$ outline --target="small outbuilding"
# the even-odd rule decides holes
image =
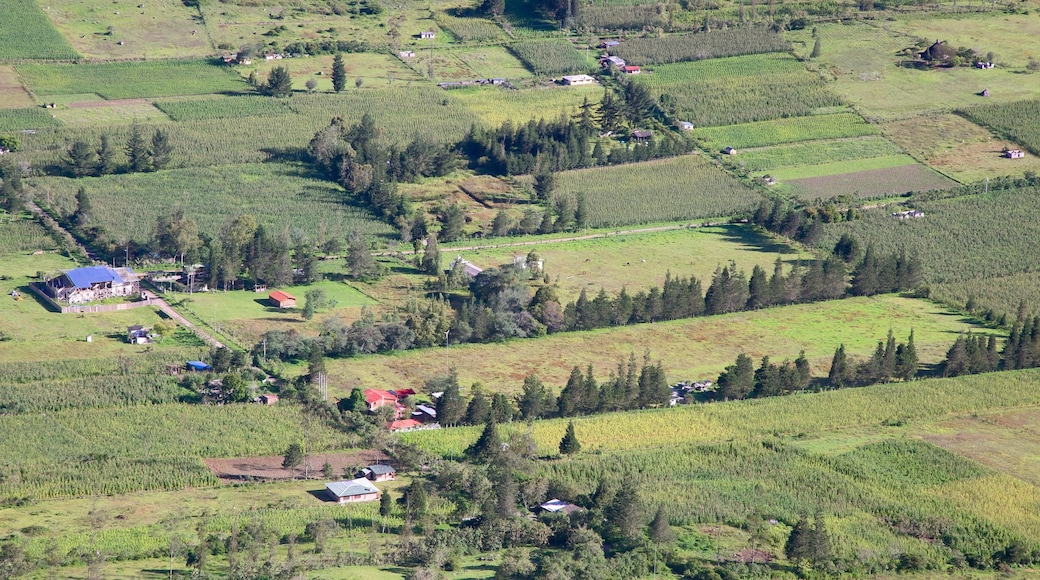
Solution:
[[[208,364],[202,361],[187,361],[186,365],[189,370],[200,372],[212,370],[212,367]]]
[[[737,154],[737,150],[730,146],[728,146],[723,149],[723,153],[729,155],[735,155]]]
[[[621,68],[625,74],[641,74],[641,67],[633,65],[626,65]]]
[[[140,325],[134,325],[127,328],[127,338],[129,343],[134,344],[145,344],[149,342],[150,338],[148,329]]]
[[[413,419],[400,419],[389,422],[387,425],[388,430],[393,431],[406,431],[415,429],[422,427],[422,423]]]
[[[649,130],[633,130],[632,135],[633,139],[637,141],[647,141],[651,139],[653,135],[653,132]]]
[[[1010,149],[1005,151],[1005,157],[1011,159],[1015,159],[1024,158],[1024,153],[1022,150],[1014,149]]]
[[[359,471],[359,476],[366,479],[377,482],[394,480],[396,477],[396,470],[391,466],[383,464],[373,464]]]
[[[570,75],[562,77],[563,84],[570,86],[585,85],[595,84],[595,80],[592,76],[584,74],[578,75]]]
[[[368,480],[364,478],[360,478],[352,480],[326,483],[326,493],[333,500],[340,504],[373,501],[378,500],[380,496],[379,490]]]
[[[539,510],[546,513],[561,513],[568,514],[582,510],[579,506],[556,499],[552,499],[540,505]]]
[[[419,35],[421,39],[434,39],[435,37],[435,32],[433,31],[421,31]]]
[[[279,399],[278,395],[272,394],[263,394],[258,399],[260,404],[267,405],[273,405],[277,403]]]
[[[272,304],[281,309],[296,308],[296,298],[287,292],[277,290],[270,293],[268,297]]]

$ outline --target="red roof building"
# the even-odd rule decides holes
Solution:
[[[396,396],[387,391],[372,389],[367,389],[363,391],[365,397],[369,412],[373,412],[382,407],[388,405],[396,405],[398,401]]]
[[[269,299],[276,307],[283,309],[292,308],[296,307],[296,298],[290,294],[277,290],[269,293]]]
[[[411,419],[394,420],[387,424],[387,428],[392,431],[395,431],[413,429],[422,426],[421,422]]]
[[[627,65],[623,67],[622,66],[624,73],[629,74],[640,74],[641,70],[640,66]]]

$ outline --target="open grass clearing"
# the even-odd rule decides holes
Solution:
[[[594,105],[602,99],[603,88],[597,85],[577,86],[555,86],[529,88],[513,90],[493,86],[458,89],[450,91],[451,97],[458,100],[467,108],[488,124],[496,127],[507,121],[511,121],[515,126],[525,124],[529,121],[542,119],[554,120],[562,116],[572,117],[585,100]]]
[[[531,72],[519,59],[503,46],[483,46],[472,48],[454,50],[454,55],[463,62],[481,78],[504,78],[513,80],[531,77]]]
[[[770,173],[793,166],[814,165],[839,161],[869,159],[900,154],[901,149],[891,141],[878,135],[852,138],[816,141],[742,150],[735,156],[723,156],[723,162],[754,172],[765,172]]]
[[[901,53],[908,48],[915,50],[916,36],[894,31],[899,25],[847,24],[821,24],[817,26],[821,41],[821,54],[816,60],[826,75],[834,79],[830,87],[869,118],[885,120],[905,118],[926,112],[941,111],[983,103],[1022,100],[1040,96],[1040,83],[1026,81],[1031,77],[1016,70],[1000,68],[981,70],[968,67],[921,69],[911,66],[900,66],[900,62],[913,59]],[[788,34],[795,42],[795,53],[807,57],[814,44],[810,29]],[[997,53],[1021,53],[1023,45],[1009,40],[991,49]],[[984,98],[978,95],[987,88],[992,96]],[[933,42],[936,36],[927,36],[928,42]],[[1002,38],[999,34],[990,38]]]
[[[738,149],[825,139],[833,139],[855,137],[877,134],[878,130],[854,113],[837,113],[839,114],[817,115],[756,122],[722,127],[700,128],[694,130],[693,134],[707,143],[708,150],[721,150],[727,147],[734,147]]]
[[[36,105],[32,98],[22,85],[18,76],[13,67],[9,66],[0,66],[0,109],[9,109],[28,108]]]
[[[200,57],[213,54],[205,23],[199,19],[199,10],[181,2],[107,2],[103,0],[50,0],[43,5],[49,19],[80,54],[92,59],[115,60]]]
[[[670,381],[713,379],[743,351],[756,360],[767,354],[772,359],[795,358],[804,349],[816,376],[826,375],[834,351],[841,342],[854,357],[868,357],[890,329],[903,341],[913,328],[917,349],[923,363],[940,362],[959,332],[980,328],[932,303],[889,295],[866,299],[860,298],[734,314],[555,335],[545,338],[512,341],[504,344],[460,345],[349,359],[327,360],[331,395],[345,396],[352,387],[381,388],[387,385],[418,387],[431,377],[445,373],[449,364],[458,370],[460,384],[469,385],[477,380],[493,391],[518,392],[525,376],[533,372],[558,391],[575,365],[584,369],[591,362],[602,379],[633,352],[638,358],[648,348],[653,358],[662,360]]]
[[[47,15],[34,0],[5,0],[3,7],[3,17],[0,21],[0,55],[0,59],[38,59],[42,60],[59,59],[72,59],[80,57],[48,19]]]
[[[297,227],[314,238],[331,235],[342,237],[356,229],[368,234],[384,234],[391,231],[389,226],[377,220],[367,211],[353,204],[353,200],[336,185],[310,175],[305,167],[298,165],[274,164],[250,164],[168,170],[153,173],[123,174],[92,178],[40,178],[34,189],[34,195],[47,205],[67,211],[74,207],[76,191],[82,186],[91,197],[98,223],[107,230],[141,242],[151,239],[158,215],[171,212],[176,207],[184,209],[189,217],[197,222],[202,233],[214,236],[224,223],[242,214],[251,214],[262,224],[276,232]]]
[[[129,124],[140,121],[157,122],[165,121],[170,118],[150,102],[142,99],[133,99],[122,101],[102,101],[95,104],[84,103],[64,108],[53,108],[53,116],[67,125],[96,125]]]
[[[954,46],[971,48],[985,58],[988,52],[994,52],[994,61],[998,66],[1023,69],[1031,58],[1040,59],[1040,48],[1035,41],[1040,35],[1040,22],[1029,14],[1011,14],[1001,11],[982,15],[974,14],[960,16],[918,17],[900,18],[891,24],[892,30],[928,39],[940,39]]]
[[[734,262],[749,275],[756,264],[771,273],[777,257],[789,264],[803,258],[811,259],[811,255],[801,253],[746,227],[729,225],[616,236],[525,247],[485,249],[459,252],[443,250],[442,262],[447,263],[458,254],[483,268],[512,263],[513,256],[536,252],[544,261],[545,270],[559,287],[561,300],[573,301],[584,288],[592,299],[602,286],[611,296],[625,286],[631,294],[654,285],[660,287],[668,271],[674,276],[696,276],[706,289],[716,268]]]
[[[885,136],[903,147],[905,151],[924,163],[961,182],[974,182],[995,176],[1020,176],[1026,171],[1040,171],[1040,158],[1024,150],[1024,157],[1019,159],[1008,159],[1003,154],[1004,148],[1023,149],[1020,145],[994,136],[990,131],[958,115],[950,114],[936,114],[916,117],[882,124],[882,131]]]
[[[727,216],[743,211],[757,204],[760,197],[756,192],[720,169],[703,156],[686,155],[667,159],[608,167],[566,171],[557,174],[557,192],[567,195],[583,195],[590,211],[589,226],[609,226]]]
[[[1033,408],[964,417],[942,422],[919,429],[920,436],[925,440],[971,459],[989,467],[1040,487],[1040,409]]]
[[[40,98],[50,95],[95,93],[106,99],[120,99],[233,92],[245,92],[249,88],[232,69],[203,60],[169,60],[165,61],[142,61],[87,64],[23,64],[15,67],[27,88]]]
[[[918,164],[913,158],[903,154],[894,154],[863,159],[854,159],[810,165],[804,165],[774,169],[769,173],[776,179],[785,181],[828,176],[865,171],[903,167]]]
[[[344,53],[343,58],[347,84],[345,91],[352,92],[358,90],[356,83],[360,77],[362,83],[360,89],[382,88],[416,82],[426,84],[426,78],[401,61],[387,53]],[[334,55],[319,55],[306,58],[277,59],[268,61],[259,56],[250,67],[236,67],[237,71],[245,77],[253,70],[262,83],[275,67],[286,67],[290,72],[294,90],[301,92],[306,91],[306,82],[313,78],[317,83],[315,90],[321,92],[333,92],[331,73]]]
[[[850,194],[860,197],[883,197],[902,194],[913,191],[928,191],[953,187],[958,184],[927,167],[914,163],[891,167],[787,180],[792,192],[807,199],[822,198],[829,198],[845,194]],[[851,163],[858,166],[859,161]],[[844,164],[836,164],[839,168]]]

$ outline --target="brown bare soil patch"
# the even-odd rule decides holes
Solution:
[[[204,459],[205,464],[224,483],[265,480],[290,480],[290,470],[282,468],[283,456],[264,456],[221,459]],[[309,457],[310,468],[309,473],[310,479],[324,479],[322,468],[327,460],[331,464],[337,477],[343,476],[344,470],[352,470],[380,461],[386,461],[388,456],[377,450],[364,450],[355,452],[316,454]],[[306,462],[295,471],[295,479],[304,479]]]
[[[907,165],[899,167],[878,169],[825,176],[791,180],[788,182],[797,188],[808,192],[810,196],[828,198],[843,194],[851,194],[863,197],[903,194],[910,191],[925,191],[950,188],[957,185],[957,183],[921,165]]]
[[[946,432],[922,434],[922,439],[974,460],[991,468],[1035,484],[1040,484],[1040,431],[1037,427],[1037,422],[1040,418],[1040,409],[1021,410],[974,417],[960,418],[940,423]]]
[[[25,108],[37,106],[36,104],[22,85],[17,74],[12,66],[0,66],[0,108]]]
[[[83,101],[68,103],[69,109],[82,108],[113,107],[127,105],[133,105],[150,104],[149,99],[118,99],[114,100]]]
[[[771,553],[755,549],[745,548],[734,555],[734,560],[746,563],[767,563],[772,562],[775,558]]]

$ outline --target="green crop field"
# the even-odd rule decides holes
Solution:
[[[1012,324],[1020,305],[1025,304],[1029,311],[1035,313],[1040,312],[1040,273],[1026,272],[1011,275],[969,279],[958,281],[930,285],[931,295],[934,299],[962,308],[970,301],[975,303],[974,309],[980,313],[991,309],[996,317],[1004,314]]]
[[[249,88],[234,70],[228,67],[222,67],[203,60],[173,60],[169,61],[123,62],[92,64],[24,64],[16,67],[27,87],[38,96],[69,94],[95,93],[106,99],[119,99],[232,92],[244,92]]]
[[[391,230],[388,226],[374,219],[367,211],[352,205],[353,201],[336,185],[309,175],[303,166],[278,164],[254,164],[182,169],[153,173],[116,175],[83,179],[51,178],[41,179],[36,190],[38,197],[46,197],[53,206],[67,211],[75,205],[75,193],[82,186],[91,196],[98,223],[107,230],[144,243],[153,235],[157,216],[182,207],[204,233],[214,235],[225,222],[245,213],[254,215],[260,223],[281,232],[284,228],[298,228],[314,237],[321,230],[343,236],[356,229],[367,234],[383,234]]]
[[[746,210],[757,203],[760,195],[696,154],[669,159],[636,164],[561,172],[557,176],[558,192],[569,195],[584,195],[590,211],[590,226],[606,226],[726,216]]]
[[[631,64],[642,65],[670,63],[733,56],[787,51],[790,46],[783,36],[764,27],[751,27],[749,28],[733,28],[709,32],[658,37],[649,36],[629,39],[610,50],[611,54],[621,57]]]
[[[1000,137],[1020,144],[1036,155],[1040,155],[1040,100],[1028,101],[989,105],[978,105],[957,111],[974,122],[989,127]]]
[[[582,86],[542,87],[517,90],[509,90],[498,87],[465,88],[451,91],[451,96],[489,125],[498,126],[509,120],[515,125],[525,124],[530,120],[554,120],[561,116],[572,117],[586,99],[592,104],[599,103],[603,94],[603,88],[595,85]]]
[[[812,255],[796,251],[744,226],[728,225],[647,233],[635,233],[596,239],[541,244],[529,247],[495,248],[466,251],[443,250],[444,260],[451,260],[458,254],[482,267],[499,266],[512,263],[512,257],[534,251],[544,260],[545,270],[558,285],[561,300],[575,300],[584,288],[592,298],[603,287],[611,295],[626,287],[631,294],[654,285],[660,286],[669,270],[673,276],[695,276],[707,287],[716,268],[732,261],[749,273],[757,264],[771,274],[775,260],[779,258],[789,265],[801,259],[811,259]]]
[[[594,62],[586,59],[571,42],[561,39],[555,40],[521,41],[510,45],[510,50],[536,74],[541,75],[550,75],[569,74],[585,72],[595,66]]]
[[[851,113],[839,113],[755,122],[724,127],[698,128],[693,131],[695,136],[707,142],[709,149],[721,149],[728,146],[738,148],[757,147],[815,140],[846,138],[878,134],[877,128],[868,124],[858,115]]]
[[[827,225],[820,245],[825,248],[834,243],[842,233],[850,233],[864,247],[871,243],[881,252],[904,250],[920,258],[925,282],[944,283],[999,277],[1033,270],[1040,247],[1040,190],[1032,187],[930,202],[917,202],[913,205],[925,213],[923,218],[900,220],[891,217],[891,208],[881,208],[861,212],[861,218],[855,221]],[[996,222],[1010,224],[1015,227],[991,227]]]
[[[815,375],[826,375],[834,350],[843,342],[854,357],[867,357],[891,327],[897,337],[906,337],[913,328],[917,349],[923,362],[939,362],[958,333],[977,327],[932,303],[892,296],[865,299],[857,298],[744,313],[582,332],[565,333],[534,340],[516,340],[506,344],[464,345],[404,352],[389,356],[368,356],[357,359],[326,361],[332,386],[341,397],[352,387],[375,388],[387,384],[419,386],[428,378],[445,372],[446,363],[458,369],[460,383],[467,385],[477,381],[496,391],[517,392],[525,376],[533,372],[558,390],[566,381],[572,367],[593,364],[602,379],[633,352],[638,358],[648,348],[655,359],[662,359],[670,381],[713,379],[743,351],[757,361],[763,354],[778,360],[788,357],[792,360],[804,349]]]
[[[738,155],[723,159],[724,161],[752,172],[762,172],[769,173],[773,170],[802,165],[814,165],[847,160],[863,160],[900,154],[900,148],[889,140],[878,136],[863,137],[823,141],[816,141],[740,151]]]
[[[820,174],[814,177],[792,178],[783,176],[780,183],[786,183],[792,193],[809,200],[817,198],[829,198],[847,194],[865,198],[901,195],[908,193],[947,189],[959,184],[903,155],[865,160],[859,160],[778,171],[785,175]],[[878,164],[879,168],[842,172],[853,168]]]
[[[814,27],[819,33],[822,53],[816,60],[833,82],[829,87],[871,119],[901,119],[927,112],[939,112],[989,102],[1009,102],[1040,97],[1040,83],[1024,82],[1021,70],[1002,68],[983,70],[966,67],[940,68],[933,69],[899,65],[905,61],[912,61],[916,55],[903,54],[908,48],[911,54],[916,50],[917,35],[907,35],[872,24],[821,24]],[[808,56],[815,44],[807,28],[803,31],[789,33],[798,56]],[[975,46],[1001,54],[1023,54],[1020,46],[999,34],[989,38],[1002,39],[999,46]],[[989,89],[991,96],[987,99],[978,96],[985,89]],[[992,17],[979,16],[978,21],[983,22]],[[933,42],[936,36],[926,36],[927,42]],[[974,31],[974,17],[969,29]]]
[[[793,180],[836,175],[864,171],[894,168],[917,164],[913,158],[903,154],[893,154],[863,159],[853,159],[808,165],[797,165],[778,168],[770,173],[773,177],[781,181]]]
[[[261,116],[267,118],[293,113],[286,105],[284,100],[252,95],[214,98],[210,97],[198,99],[182,99],[156,102],[155,106],[175,121],[204,120]]]
[[[716,126],[807,115],[818,109],[842,105],[841,99],[829,91],[818,77],[806,71],[801,63],[785,52],[725,58],[655,66],[651,74],[639,75],[638,80],[647,83],[665,106],[673,110],[677,118],[691,122],[696,126]]]
[[[45,229],[36,222],[22,217],[15,217],[5,213],[0,213],[0,256],[25,252],[30,252],[38,250],[52,250],[57,247],[56,243],[49,235]]]
[[[484,41],[499,40],[505,37],[502,29],[492,21],[480,18],[462,18],[439,12],[435,18],[438,25],[449,32],[459,40],[464,42],[473,41]]]
[[[27,130],[33,130],[48,127],[60,126],[62,123],[41,108],[33,108],[11,109],[0,109],[0,132],[9,132]]]
[[[485,46],[474,48],[460,49],[453,51],[454,56],[463,62],[480,78],[492,78],[521,79],[531,76],[531,71],[511,52],[505,46]]]
[[[45,14],[34,0],[5,0],[3,8],[3,17],[0,22],[0,59],[39,59],[44,60],[57,59],[62,60],[79,58],[78,54],[52,25]]]
[[[69,126],[129,125],[135,122],[160,122],[167,121],[168,117],[151,103],[142,99],[107,101],[98,101],[82,103],[53,109],[53,115],[56,119]]]

